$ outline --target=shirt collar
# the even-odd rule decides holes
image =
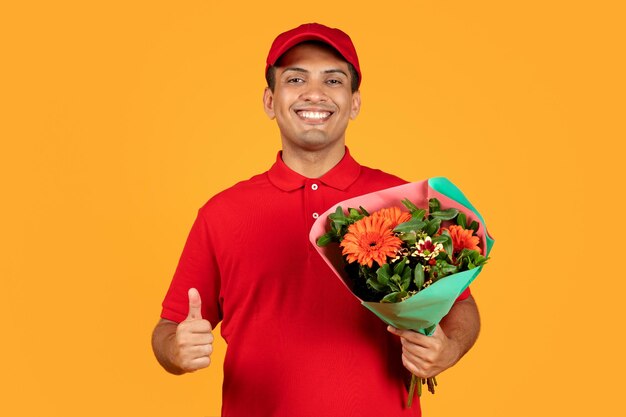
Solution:
[[[317,180],[328,186],[341,190],[347,189],[358,177],[360,173],[361,167],[351,156],[348,148],[346,146],[344,155],[340,162]],[[310,179],[294,171],[285,164],[282,159],[282,151],[279,151],[275,162],[268,172],[269,180],[278,188],[285,191],[292,191],[303,187]]]

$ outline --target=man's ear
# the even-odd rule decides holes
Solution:
[[[360,111],[361,105],[361,103],[360,90],[358,90],[352,94],[352,98],[351,109],[350,118],[353,120],[357,117]]]
[[[273,106],[273,94],[269,87],[266,87],[264,91],[263,98],[264,109],[266,113],[270,119],[274,119],[275,118],[275,114]]]

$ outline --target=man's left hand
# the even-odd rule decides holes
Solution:
[[[405,367],[413,374],[422,378],[428,378],[433,377],[452,366],[459,360],[462,355],[461,349],[455,341],[447,337],[442,328],[438,324],[434,332],[431,336],[426,336],[411,330],[401,330],[389,325],[387,330],[400,337],[402,345],[402,361]]]

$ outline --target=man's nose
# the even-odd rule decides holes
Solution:
[[[322,102],[327,100],[326,94],[324,90],[324,86],[323,82],[310,80],[306,85],[301,95],[301,99],[305,101],[316,102]]]

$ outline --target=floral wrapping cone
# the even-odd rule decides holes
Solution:
[[[400,206],[402,200],[406,198],[419,207],[428,207],[429,198],[436,198],[440,201],[442,209],[455,208],[467,216],[468,223],[474,220],[480,224],[476,233],[478,241],[470,242],[483,248],[482,255],[488,256],[493,245],[494,241],[487,232],[483,218],[458,188],[447,179],[442,177],[437,177],[426,180],[402,185],[355,197],[338,203],[319,216],[313,225],[310,234],[310,241],[335,274],[362,304],[386,323],[400,329],[407,329],[417,331],[423,334],[431,334],[434,328],[449,311],[457,298],[471,283],[482,270],[482,266],[470,270],[457,273],[442,278],[404,301],[393,303],[371,302],[364,301],[352,292],[352,280],[345,271],[346,262],[342,256],[342,249],[336,244],[331,244],[321,247],[316,244],[318,238],[328,232],[328,216],[340,205],[345,211],[349,208],[365,207],[370,213],[389,207]],[[453,229],[451,233],[453,239],[469,239],[469,236],[456,235]],[[375,219],[371,219],[371,226],[375,228]],[[393,247],[393,241],[389,237],[389,245]],[[351,244],[344,241],[343,246]]]

